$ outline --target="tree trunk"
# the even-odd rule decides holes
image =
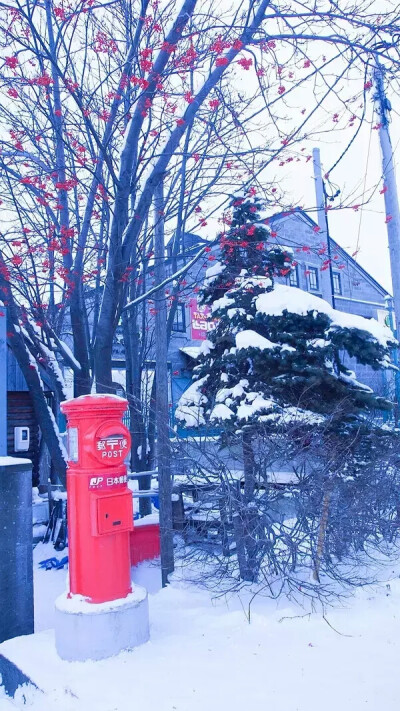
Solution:
[[[246,430],[243,432],[242,439],[243,465],[244,469],[244,496],[246,503],[249,503],[253,498],[255,483],[255,464],[254,453],[252,445],[252,433]]]
[[[82,290],[82,281],[83,249],[81,244],[81,252],[78,256],[75,265],[72,258],[72,243],[68,233],[70,227],[69,204],[67,191],[60,188],[58,192],[58,201],[61,206],[60,217],[61,239],[65,240],[66,251],[63,255],[63,267],[68,270],[71,281],[69,306],[74,347],[74,355],[81,367],[80,371],[74,371],[74,396],[90,393],[89,345],[88,332],[86,325],[86,313]],[[54,112],[51,117],[54,129],[55,165],[57,180],[64,184],[67,178],[66,166],[64,124],[62,113],[62,104],[60,88],[60,77],[57,71],[57,55],[53,24],[52,3],[46,0],[45,5],[49,43],[52,61],[51,67],[53,83]]]
[[[246,554],[246,580],[252,582],[256,579],[257,542],[258,520],[259,517],[257,509],[254,503],[254,493],[256,481],[255,462],[253,447],[252,442],[253,437],[250,431],[244,430],[242,437],[242,443],[244,474],[244,503],[242,511],[242,519],[244,542]]]
[[[255,578],[254,556],[253,552],[252,543],[249,536],[251,535],[251,525],[255,518],[250,513],[242,495],[240,486],[240,482],[238,482],[237,490],[234,496],[234,503],[233,524],[240,578],[247,582],[254,582]]]
[[[117,307],[117,301],[115,296],[111,293],[107,291],[107,286],[104,290],[94,349],[94,359],[96,390],[97,393],[113,393],[112,378],[112,348],[115,329],[114,324],[114,318]]]
[[[156,414],[157,436],[157,450],[160,514],[160,530],[162,581],[163,586],[168,585],[168,576],[174,569],[172,503],[171,452],[169,434],[168,371],[167,359],[168,347],[166,324],[167,324],[167,311],[165,289],[161,288],[155,295],[155,310],[156,378]],[[154,198],[155,218],[155,240],[154,244],[155,258],[155,269],[156,283],[162,283],[165,271],[164,266],[165,252],[163,212],[164,208],[163,185],[161,181],[156,189]]]
[[[3,293],[2,300],[7,306],[7,329],[8,341],[24,377],[29,390],[33,405],[36,419],[39,424],[42,434],[52,460],[55,472],[61,483],[66,484],[66,455],[60,441],[58,427],[53,415],[47,404],[38,367],[35,360],[28,350],[19,325],[19,312],[14,300],[9,280],[5,277],[7,269],[0,253],[0,285]]]
[[[313,578],[316,582],[320,583],[320,567],[325,545],[325,539],[329,516],[330,505],[333,489],[333,482],[329,480],[325,482],[321,516],[319,524],[316,553],[314,563]]]
[[[43,439],[48,449],[54,468],[55,473],[61,483],[65,486],[66,480],[66,462],[61,444],[59,438],[59,433],[57,425],[53,415],[47,403],[38,369],[34,361],[27,348],[21,333],[15,330],[12,317],[7,317],[7,324],[9,335],[9,341],[13,352],[27,384],[32,401],[37,422],[39,423]],[[13,309],[9,305],[8,314]]]
[[[143,415],[141,397],[141,382],[142,366],[139,355],[139,334],[137,328],[137,309],[123,312],[122,321],[125,349],[126,371],[126,390],[129,402],[130,418],[130,430],[132,442],[131,467],[134,472],[145,472],[147,460],[146,453],[147,445],[145,424]],[[142,517],[151,514],[151,498],[140,497],[139,502],[139,512]],[[151,489],[151,477],[138,477],[138,485],[139,491]]]
[[[237,558],[238,562],[240,578],[243,580],[248,581],[248,572],[246,551],[244,541],[244,537],[243,522],[240,507],[233,513],[233,524]]]
[[[89,352],[89,334],[85,323],[86,309],[81,292],[81,288],[75,280],[75,286],[76,292],[72,293],[70,304],[70,313],[74,350],[74,356],[79,363],[81,367],[80,371],[74,371],[74,398],[82,395],[89,394],[91,390],[91,382]]]

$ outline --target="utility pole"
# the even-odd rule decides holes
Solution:
[[[399,374],[398,370],[395,370],[394,378],[395,390],[395,401],[393,411],[396,428],[399,423],[399,414],[400,392],[400,381]],[[393,315],[394,307],[393,298],[389,296],[385,297],[386,307],[388,314],[388,323],[389,327],[396,337],[396,332]],[[394,347],[392,355],[392,360],[395,367],[398,368],[399,364],[398,349]]]
[[[379,135],[382,159],[382,172],[384,184],[384,197],[390,260],[393,295],[394,313],[395,319],[394,328],[396,333],[400,319],[400,219],[399,204],[392,147],[389,130],[389,113],[391,109],[391,105],[385,94],[384,79],[384,68],[377,59],[374,71],[374,78],[376,91],[374,97],[376,111],[378,115]]]
[[[164,588],[168,583],[168,577],[174,570],[173,532],[172,519],[172,488],[171,465],[171,446],[169,434],[168,381],[168,367],[167,308],[165,287],[161,287],[155,294],[154,299],[156,308],[155,319],[156,403],[157,453],[160,511],[160,539],[162,583]],[[163,180],[161,179],[154,192],[154,250],[156,283],[161,284],[165,278],[165,258],[164,203]]]
[[[382,172],[384,184],[384,197],[390,261],[393,296],[393,302],[388,301],[388,309],[390,326],[396,338],[398,337],[398,330],[400,322],[400,213],[392,145],[390,137],[389,126],[391,105],[385,94],[384,77],[384,68],[376,57],[376,63],[374,71],[375,91],[374,98],[376,111],[378,115],[379,135],[382,159]],[[400,393],[400,374],[396,369],[395,374],[395,401],[394,414],[396,426],[398,425],[399,417]],[[398,366],[398,349],[394,349],[393,357],[394,366]]]
[[[317,212],[317,221],[320,228],[320,235],[326,238],[327,250],[329,262],[329,269],[331,292],[331,303],[333,308],[335,308],[334,281],[333,277],[331,251],[331,245],[328,220],[327,215],[327,195],[322,175],[320,155],[320,151],[319,148],[313,148],[313,162],[315,185]]]

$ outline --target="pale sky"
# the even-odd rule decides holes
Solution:
[[[340,198],[336,199],[333,204],[336,209],[329,212],[328,217],[331,236],[351,254],[359,249],[356,259],[371,275],[387,289],[391,292],[391,281],[387,234],[385,220],[384,197],[378,192],[382,187],[381,175],[382,169],[378,130],[370,129],[370,124],[366,123],[353,145],[337,167],[331,174],[331,181],[340,188],[344,198],[354,193],[351,204],[363,203],[363,195],[369,196],[378,182],[379,184],[368,204],[358,210],[339,208]],[[285,186],[288,195],[293,195],[295,204],[312,205],[315,201],[312,161],[305,166],[293,163],[285,178]],[[345,147],[338,134],[332,133],[332,140],[328,143],[326,139],[322,143],[314,142],[320,149],[323,175],[330,168]],[[397,185],[400,186],[400,113],[396,113],[399,101],[390,96],[394,105],[391,114],[390,131],[396,166]],[[371,101],[370,118],[372,109],[372,94]]]
[[[281,167],[275,162],[271,164],[258,176],[261,184],[275,184],[280,194],[280,205],[302,206],[311,213],[316,204],[312,160],[305,162],[314,147],[320,148],[322,175],[329,171],[332,184],[341,191],[328,215],[330,234],[350,255],[357,252],[354,258],[384,287],[391,293],[391,281],[384,197],[379,191],[383,188],[379,131],[372,128],[379,123],[379,116],[374,110],[373,101],[375,86],[366,92],[366,113],[364,122],[354,142],[334,170],[330,170],[349,144],[356,130],[358,120],[362,112],[362,89],[364,80],[358,68],[350,71],[339,86],[337,95],[330,94],[304,129],[304,138],[288,147],[300,158]],[[289,135],[300,125],[304,111],[309,112],[315,104],[314,86],[312,82],[298,85],[297,90],[287,98],[285,93],[283,104],[273,109],[284,118],[278,120],[280,131]],[[397,173],[397,184],[400,189],[400,99],[390,87],[390,83],[386,81],[386,93],[392,104],[390,131]],[[259,122],[259,133],[252,136],[253,143],[261,145],[265,142],[267,146],[273,142],[273,128],[267,116],[261,114]],[[243,72],[236,72],[234,79],[235,86],[244,94],[255,89],[254,76]],[[339,61],[325,76],[331,86],[344,65]],[[285,65],[281,58],[282,74],[282,83],[289,87],[288,75],[291,65]],[[309,51],[309,57],[314,51],[317,63],[321,61],[318,53],[320,48],[318,44]],[[349,118],[354,111],[358,118],[352,128]],[[332,121],[336,111],[341,117],[339,124]],[[286,208],[272,205],[272,213]],[[334,49],[324,46],[324,52],[334,54]],[[302,71],[301,66],[294,69],[301,79]],[[215,220],[215,233],[220,230]],[[368,72],[368,80],[373,77]],[[214,224],[211,217],[209,224]],[[359,205],[357,210],[352,207]]]

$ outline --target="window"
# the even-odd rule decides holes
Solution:
[[[319,287],[319,280],[318,269],[315,267],[311,267],[311,266],[307,268],[308,286],[310,291],[318,291]]]
[[[289,285],[294,287],[298,287],[299,286],[299,282],[298,267],[296,264],[292,269],[289,275]]]
[[[332,275],[333,286],[333,290],[334,294],[341,295],[342,293],[341,276],[338,272],[333,272]]]
[[[181,332],[185,332],[186,330],[185,309],[185,305],[182,303],[178,303],[175,314],[172,329],[174,331]]]

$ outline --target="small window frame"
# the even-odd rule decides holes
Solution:
[[[178,302],[176,309],[172,326],[172,331],[176,333],[186,333],[186,315],[185,304],[181,302]]]
[[[338,295],[338,296],[342,295],[342,284],[341,275],[340,273],[335,271],[336,272],[332,272],[332,279],[333,291],[334,295]]]
[[[289,286],[294,287],[299,287],[299,273],[298,266],[297,264],[292,267],[292,268],[288,276],[288,282]]]
[[[319,272],[317,267],[309,265],[311,266],[307,266],[307,279],[308,291],[313,292],[319,292],[320,288],[319,277]],[[315,279],[315,286],[312,285]]]

